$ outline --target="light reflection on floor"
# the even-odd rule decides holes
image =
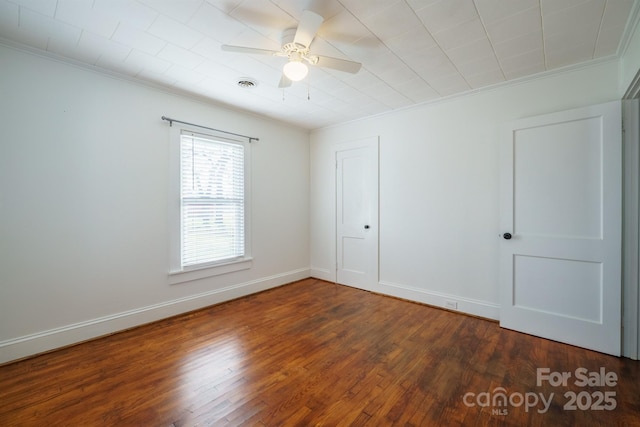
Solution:
[[[231,402],[217,402],[217,397],[224,395],[225,390],[229,388],[236,390],[239,397],[243,394],[243,383],[247,382],[243,375],[243,360],[246,364],[245,350],[242,339],[232,332],[228,332],[208,341],[202,342],[199,348],[193,348],[185,352],[178,370],[178,377],[180,381],[180,400],[185,403],[188,410],[196,409],[209,404],[213,406]],[[228,401],[228,396],[224,399]]]

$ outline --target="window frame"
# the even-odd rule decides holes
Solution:
[[[168,197],[169,207],[168,217],[169,235],[169,284],[176,284],[248,269],[252,268],[251,242],[251,145],[248,140],[230,137],[213,131],[205,130],[190,125],[179,125],[174,123],[170,128],[169,157],[169,193]],[[184,132],[191,133],[222,142],[243,145],[244,151],[244,256],[226,261],[199,264],[183,267],[181,258],[182,244],[181,177],[181,136]]]

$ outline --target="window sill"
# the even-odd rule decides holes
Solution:
[[[252,258],[249,257],[227,263],[179,271],[170,272],[168,278],[170,286],[171,285],[187,282],[230,273],[238,271],[250,269],[252,265]]]

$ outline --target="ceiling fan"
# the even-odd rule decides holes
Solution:
[[[297,28],[291,28],[284,31],[282,37],[282,48],[278,51],[248,47],[228,45],[221,45],[222,50],[232,52],[277,56],[287,58],[288,62],[284,65],[279,87],[283,88],[291,86],[292,82],[304,79],[308,72],[307,64],[324,67],[355,74],[361,69],[361,63],[332,57],[317,55],[310,53],[310,46],[320,26],[324,20],[322,16],[309,10],[304,10]]]

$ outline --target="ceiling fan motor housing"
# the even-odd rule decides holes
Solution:
[[[282,38],[282,51],[288,55],[292,53],[296,53],[305,54],[309,52],[309,47],[299,44],[294,42],[295,35],[297,30],[296,28],[291,28],[283,31]]]
[[[282,45],[281,52],[288,57],[289,61],[299,61],[304,60],[309,63],[314,65],[318,63],[318,57],[313,55],[309,55],[310,48],[298,43],[294,42],[297,29],[295,28],[289,28],[291,29],[284,30],[282,36]]]

